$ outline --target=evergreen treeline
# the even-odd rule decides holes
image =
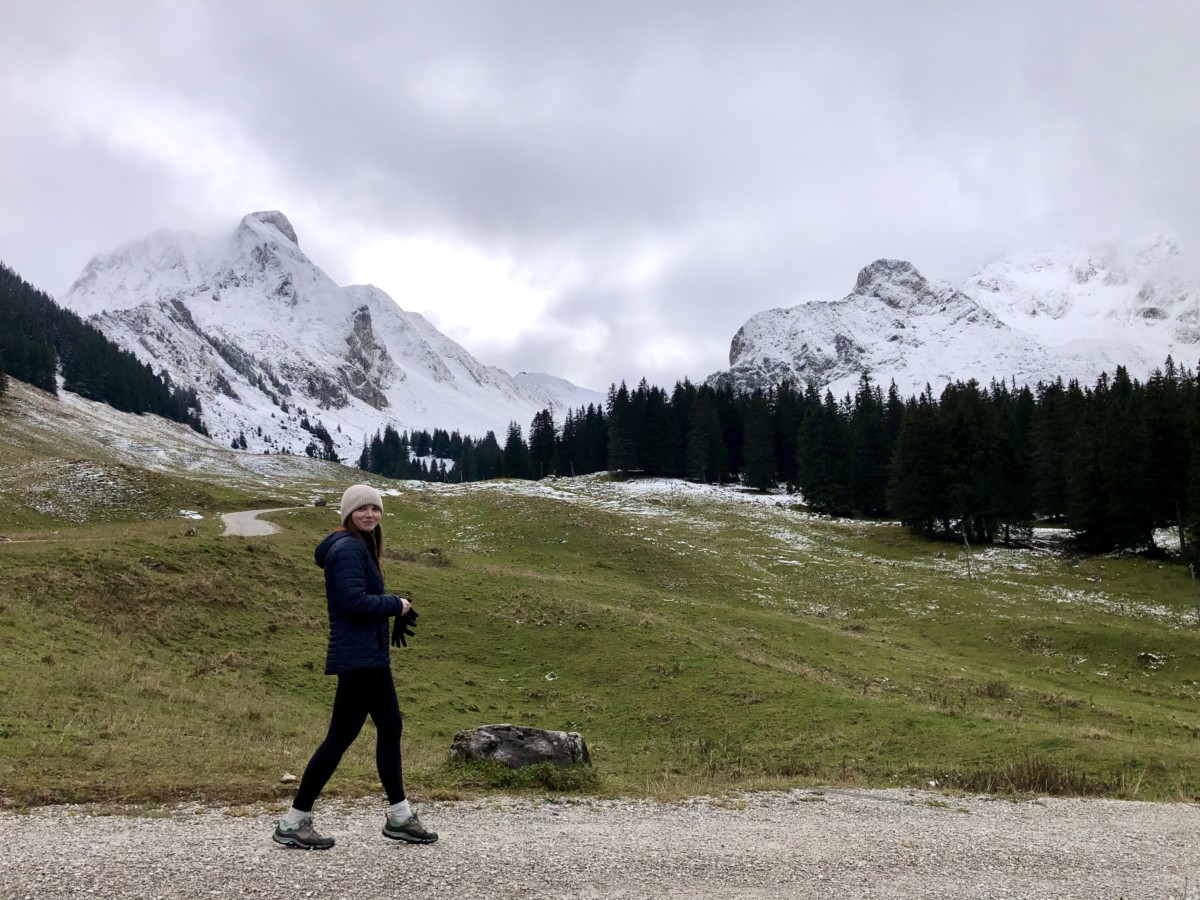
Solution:
[[[200,404],[194,390],[174,387],[164,372],[160,377],[133,355],[112,345],[99,331],[71,311],[60,308],[49,296],[33,287],[0,262],[0,364],[6,374],[53,394],[57,394],[57,375],[62,374],[64,389],[129,413],[152,413],[186,424],[207,435],[200,416]]]
[[[400,432],[388,425],[365,444],[357,464],[360,469],[391,478],[440,481],[474,481],[502,477],[507,474],[501,464],[502,452],[494,433],[489,431],[483,439],[475,439],[436,428],[431,435],[428,431]]]
[[[1152,547],[1155,529],[1174,526],[1187,546],[1200,539],[1200,378],[1169,360],[1144,384],[1132,379],[1123,367],[1088,387],[1060,380],[1031,389],[994,382],[985,389],[974,381],[950,383],[937,398],[928,387],[919,397],[901,398],[894,384],[885,392],[864,375],[854,393],[838,399],[811,386],[801,392],[789,383],[748,394],[682,382],[670,394],[643,381],[634,389],[612,386],[604,409],[570,411],[560,431],[548,409],[535,416],[527,445],[514,422],[501,454],[499,475],[532,478],[611,470],[712,482],[738,482],[763,491],[782,485],[801,494],[812,511],[839,516],[897,518],[915,532],[931,537],[978,542],[1027,539],[1035,522],[1062,523],[1073,531],[1079,548],[1091,552]]]
[[[360,469],[388,477],[423,480],[474,481],[505,477],[532,479],[558,474],[586,473],[605,469],[608,457],[608,418],[602,409],[590,404],[586,410],[568,414],[563,430],[559,431],[549,410],[536,414],[527,444],[520,423],[510,422],[503,447],[491,430],[481,440],[445,430],[400,432],[388,426],[365,443],[357,464]]]

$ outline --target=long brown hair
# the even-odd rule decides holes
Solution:
[[[348,516],[344,524],[347,531],[365,543],[382,574],[382,562],[383,532],[381,523],[377,524],[371,532],[365,532],[354,523],[352,517]]]

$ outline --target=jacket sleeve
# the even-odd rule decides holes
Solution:
[[[332,600],[342,614],[350,618],[368,621],[384,620],[402,613],[402,604],[399,598],[391,594],[368,594],[367,569],[372,563],[364,548],[360,553],[349,541],[342,541],[330,551],[326,564],[332,590]]]

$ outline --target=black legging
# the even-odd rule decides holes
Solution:
[[[316,799],[334,773],[344,753],[356,739],[369,714],[377,730],[376,761],[378,773],[391,805],[406,799],[403,785],[401,753],[402,719],[390,668],[372,668],[339,673],[328,735],[314,753],[306,768],[293,804],[296,810],[311,812]]]

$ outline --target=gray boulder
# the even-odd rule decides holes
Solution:
[[[590,756],[583,736],[577,732],[562,732],[509,724],[494,724],[461,731],[454,737],[450,750],[450,758],[465,761],[494,760],[512,769],[543,763],[564,767],[580,764],[590,764]]]

